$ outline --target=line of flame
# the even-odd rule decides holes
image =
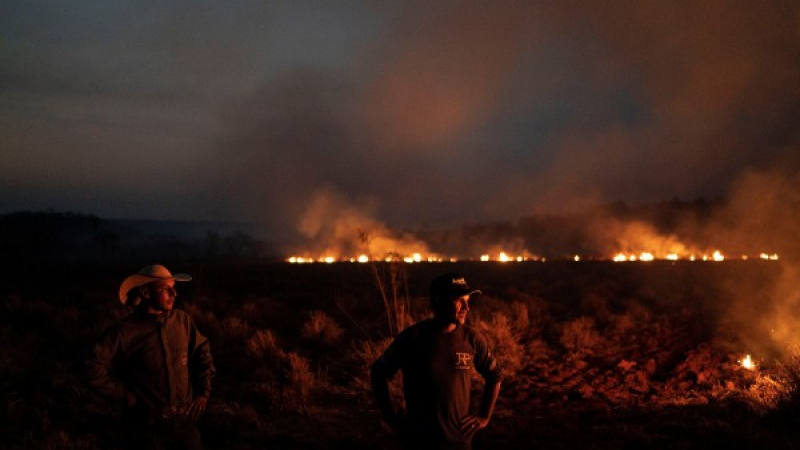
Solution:
[[[383,257],[379,257],[362,254],[357,256],[341,257],[325,255],[319,257],[305,256],[292,256],[286,259],[287,262],[300,264],[311,263],[356,262],[360,263],[375,262],[393,262],[402,261],[406,263],[435,262],[456,262],[460,260],[490,262],[525,262],[530,261],[545,262],[548,258],[526,254],[514,254],[503,252],[493,254],[485,253],[476,258],[459,258],[451,256],[445,256],[434,254],[424,255],[420,253],[414,253],[410,255],[391,254]],[[710,254],[692,254],[681,256],[674,253],[657,256],[650,252],[630,253],[621,252],[611,257],[586,257],[579,255],[575,255],[571,259],[577,262],[586,260],[624,262],[648,262],[657,260],[668,261],[677,261],[681,260],[694,261],[709,261],[720,262],[728,259],[722,252],[717,250]],[[757,258],[768,261],[777,261],[780,257],[776,254],[760,253]],[[749,260],[750,256],[741,254],[740,260]]]

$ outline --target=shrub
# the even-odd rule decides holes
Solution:
[[[639,326],[645,325],[645,326],[653,320],[652,313],[650,309],[639,302],[632,299],[626,306],[626,313],[630,315],[636,325]]]
[[[243,319],[237,316],[232,316],[224,319],[222,323],[222,331],[224,336],[233,339],[242,339],[250,333],[250,327]]]
[[[536,338],[528,342],[525,346],[525,352],[530,356],[532,360],[540,360],[549,358],[552,354],[552,350],[548,344],[544,340]]]
[[[749,387],[748,396],[761,410],[773,409],[777,419],[788,415],[793,424],[800,408],[800,347],[796,345],[790,345],[788,349],[788,355],[783,356],[785,360],[777,363],[774,379],[768,376],[757,376],[755,385]]]
[[[616,335],[623,335],[628,333],[636,329],[636,323],[634,317],[630,314],[619,314],[612,317],[611,324]]]
[[[258,359],[269,358],[281,358],[285,356],[284,352],[279,347],[272,331],[268,329],[256,331],[251,337],[246,340],[246,347],[248,354]]]
[[[611,319],[612,315],[608,299],[594,292],[590,292],[580,301],[579,309],[582,314],[593,317],[602,323],[605,323]]]
[[[561,334],[561,343],[568,352],[574,355],[583,354],[592,354],[602,343],[602,338],[595,328],[594,320],[590,317],[580,317],[565,324]]]
[[[42,448],[46,450],[60,450],[64,449],[83,450],[95,450],[103,448],[97,441],[96,437],[91,435],[85,436],[75,436],[63,430],[56,430],[58,431],[46,433],[43,438]]]
[[[308,400],[316,378],[310,368],[310,364],[308,359],[293,352],[287,354],[286,378],[288,381],[288,397],[285,403],[287,406],[301,410],[306,411],[308,407]]]
[[[261,314],[261,309],[257,303],[253,302],[249,302],[242,305],[241,309],[243,317],[247,317],[251,324],[260,319]]]
[[[529,312],[528,308],[526,304],[518,301],[513,301],[511,304],[511,311],[512,315],[511,319],[513,328],[519,332],[523,332],[529,329],[530,323]]]
[[[222,436],[225,440],[251,432],[262,428],[261,415],[252,405],[242,405],[222,399],[218,399],[209,403],[207,411],[203,415],[204,428],[206,437],[210,435],[215,437]]]
[[[379,358],[392,342],[392,337],[375,341],[370,340],[366,340],[358,342],[351,347],[350,354],[354,360],[355,372],[351,380],[351,387],[355,389],[356,393],[366,397],[371,401],[372,397],[370,374],[370,370],[373,363]],[[396,411],[404,410],[404,400],[402,386],[402,373],[397,373],[389,382],[389,392],[392,403]]]
[[[512,329],[511,322],[505,314],[497,312],[493,314],[489,322],[479,320],[476,325],[487,338],[496,355],[498,362],[508,376],[514,376],[523,366],[524,347],[519,343],[519,335]]]
[[[548,304],[540,298],[536,297],[530,299],[525,302],[528,314],[528,326],[525,335],[532,337],[536,337],[540,336],[552,325],[553,321],[548,309]]]
[[[332,346],[340,340],[344,331],[335,320],[322,311],[312,311],[308,319],[304,324],[301,333],[302,337],[308,340],[313,341],[328,346]]]
[[[182,305],[182,309],[191,316],[195,324],[200,331],[200,332],[209,337],[215,337],[220,335],[220,326],[218,320],[212,312],[204,310],[201,307],[194,303]]]
[[[357,390],[366,391],[371,391],[370,373],[369,372],[372,365],[383,353],[393,340],[392,338],[387,338],[382,340],[376,341],[369,340],[359,341],[351,347],[350,354],[353,358],[356,372],[353,377],[352,384]]]
[[[280,331],[286,329],[296,329],[299,324],[296,323],[298,317],[296,306],[291,302],[285,302],[275,298],[269,297],[259,297],[243,304],[241,308],[241,315],[246,318],[250,325],[257,328],[271,328]]]

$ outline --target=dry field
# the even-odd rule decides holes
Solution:
[[[188,311],[210,339],[218,370],[210,409],[200,421],[208,449],[364,449],[399,448],[381,424],[370,400],[367,369],[391,338],[391,329],[427,315],[425,291],[432,276],[445,271],[459,271],[486,294],[474,302],[469,321],[489,336],[507,372],[494,420],[476,439],[475,448],[610,449],[793,448],[800,444],[794,388],[799,377],[796,360],[765,339],[741,317],[756,321],[773,299],[766,294],[782,268],[778,262],[735,261],[720,263],[689,262],[613,263],[609,262],[445,263],[377,266],[343,263],[329,265],[168,263],[170,269],[194,274],[194,282],[179,286],[178,306]],[[114,299],[120,281],[139,267],[73,264],[5,266],[0,291],[0,441],[5,449],[117,449],[116,411],[89,392],[80,379],[80,363],[86,350],[104,329],[126,313]],[[395,292],[375,281],[389,281],[392,273],[404,280]],[[751,352],[758,367],[750,371],[739,362]],[[735,320],[727,312],[745,313]]]

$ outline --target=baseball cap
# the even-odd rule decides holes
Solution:
[[[447,298],[452,299],[458,298],[467,295],[481,294],[482,290],[473,289],[469,287],[464,277],[457,273],[446,273],[435,278],[431,284],[430,289],[430,294],[431,300]]]

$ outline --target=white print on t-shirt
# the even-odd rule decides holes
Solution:
[[[465,370],[471,368],[472,354],[468,353],[460,352],[456,352],[456,361],[455,368]]]

